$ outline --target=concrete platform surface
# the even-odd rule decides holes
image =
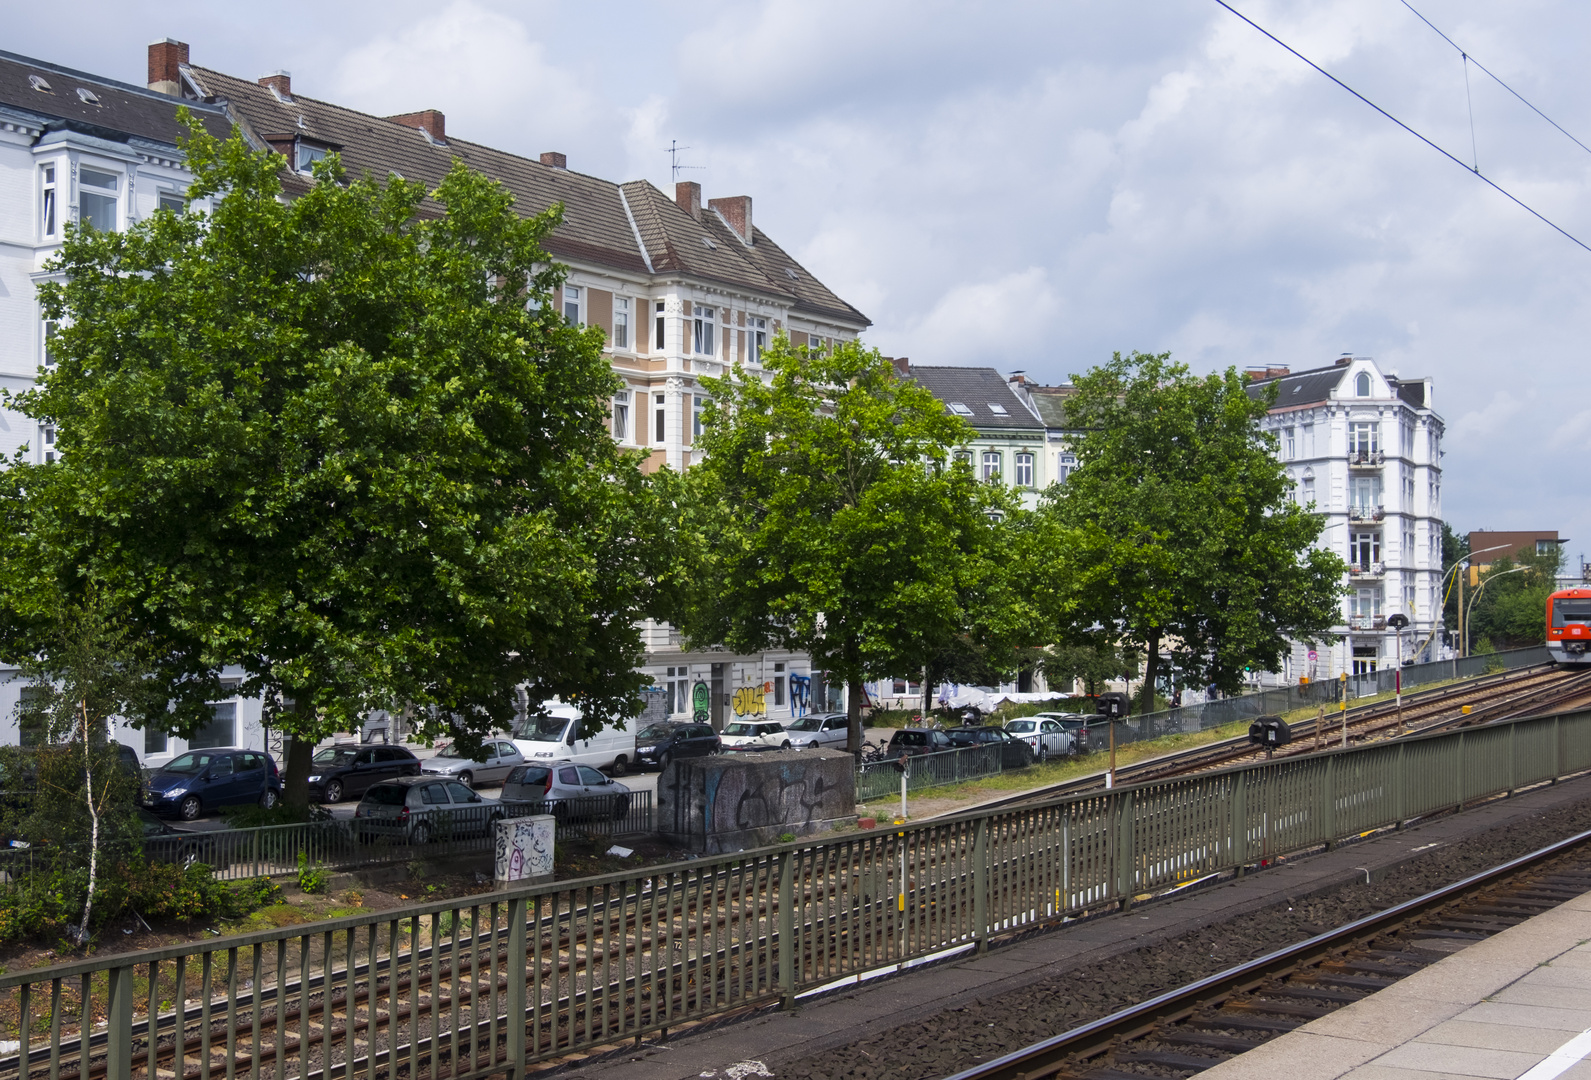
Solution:
[[[1379,992],[1201,1074],[1199,1080],[1266,1080],[1283,1075],[1292,1080],[1436,1080],[1449,1077],[1542,1080],[1591,1080],[1591,892],[1458,952]]]

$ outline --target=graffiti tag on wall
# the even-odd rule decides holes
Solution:
[[[792,673],[789,677],[792,711],[795,716],[805,716],[809,706],[811,677]]]
[[[765,713],[765,692],[764,687],[760,686],[743,686],[735,690],[732,699],[732,709],[737,716],[756,715],[761,715]]]
[[[692,692],[692,700],[693,720],[697,723],[710,723],[711,698],[708,684],[704,681],[697,681],[694,685]]]

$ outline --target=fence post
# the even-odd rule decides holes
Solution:
[[[1407,816],[1408,792],[1409,780],[1406,757],[1407,743],[1400,740],[1397,744],[1396,773],[1397,781],[1395,807],[1396,819],[1394,823],[1394,829],[1402,829]]]
[[[132,1060],[132,1021],[135,969],[131,966],[112,968],[108,973],[108,992],[106,1026],[107,1041],[106,1080],[131,1080]],[[151,1055],[154,1047],[154,1018],[151,1016]],[[86,1045],[90,1033],[84,1030],[82,1037]],[[27,1043],[27,1034],[22,1034],[24,1048]]]
[[[1246,793],[1247,769],[1233,775],[1232,781],[1231,818],[1229,844],[1229,849],[1236,876],[1243,877],[1248,851],[1247,830]]]
[[[1514,795],[1516,786],[1516,751],[1518,722],[1509,725],[1508,748],[1507,794],[1510,798]]]
[[[1335,775],[1338,755],[1328,754],[1325,758],[1321,797],[1322,824],[1326,839],[1326,848],[1329,852],[1337,848],[1338,831],[1336,817],[1336,793]]]
[[[1457,797],[1453,808],[1455,812],[1462,812],[1468,791],[1468,783],[1467,758],[1465,752],[1466,733],[1461,730],[1458,734],[1456,755]]]
[[[1562,767],[1561,738],[1562,740],[1561,718],[1555,715],[1553,719],[1552,760],[1552,783],[1556,784],[1563,771]]]
[[[974,932],[977,943],[977,953],[986,952],[990,929],[989,920],[989,860],[988,856],[989,838],[988,817],[978,818],[974,830],[972,860],[972,881],[974,912]]]
[[[534,976],[538,981],[536,992],[539,998],[539,968],[533,972],[526,961],[528,951],[526,926],[528,919],[528,900],[522,895],[511,899],[506,904],[507,932],[505,1016],[508,1075],[516,1080],[525,1076],[527,1069],[526,1024],[527,1000],[527,980]]]
[[[794,852],[788,850],[780,854],[780,869],[778,903],[778,980],[783,1008],[792,1010],[795,1006],[795,941],[794,890]]]
[[[1118,831],[1118,879],[1117,886],[1121,895],[1121,911],[1130,909],[1136,881],[1133,862],[1135,825],[1133,792],[1128,791],[1117,795],[1118,812],[1116,816]]]

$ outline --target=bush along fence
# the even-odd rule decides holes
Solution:
[[[991,939],[1214,874],[1591,768],[1591,710],[1385,742],[917,824],[524,889],[0,975],[0,1079],[82,1077],[300,1078],[484,1077],[564,1054],[611,1044],[754,1003],[785,1002],[895,968],[985,946]]]
[[[909,792],[997,775],[1002,771],[1002,747],[998,744],[984,744],[927,754],[908,756],[905,775]],[[856,802],[863,803],[899,794],[902,774],[895,759],[861,763],[856,770]]]

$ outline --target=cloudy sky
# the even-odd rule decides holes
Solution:
[[[1198,370],[1235,365],[1318,366],[1349,350],[1407,376],[1434,375],[1436,407],[1446,420],[1445,516],[1457,528],[1560,528],[1575,562],[1591,541],[1591,369],[1585,360],[1591,255],[1305,66],[1210,0],[950,4],[921,0],[706,0],[690,5],[447,0],[231,5],[174,0],[158,5],[79,0],[67,21],[49,4],[9,9],[3,48],[142,84],[147,41],[169,36],[191,43],[194,62],[246,77],[288,68],[297,92],[384,114],[439,107],[452,134],[528,154],[561,149],[573,168],[613,179],[646,178],[668,189],[671,139],[709,196],[752,194],[758,224],[873,320],[872,344],[924,363],[986,363],[1058,382],[1120,350],[1169,351]],[[1232,0],[1232,5],[1589,244],[1591,156],[1472,66],[1462,57],[1397,0]],[[1426,18],[1570,133],[1591,146],[1591,79],[1584,61],[1591,6],[1561,1],[1414,0]]]

